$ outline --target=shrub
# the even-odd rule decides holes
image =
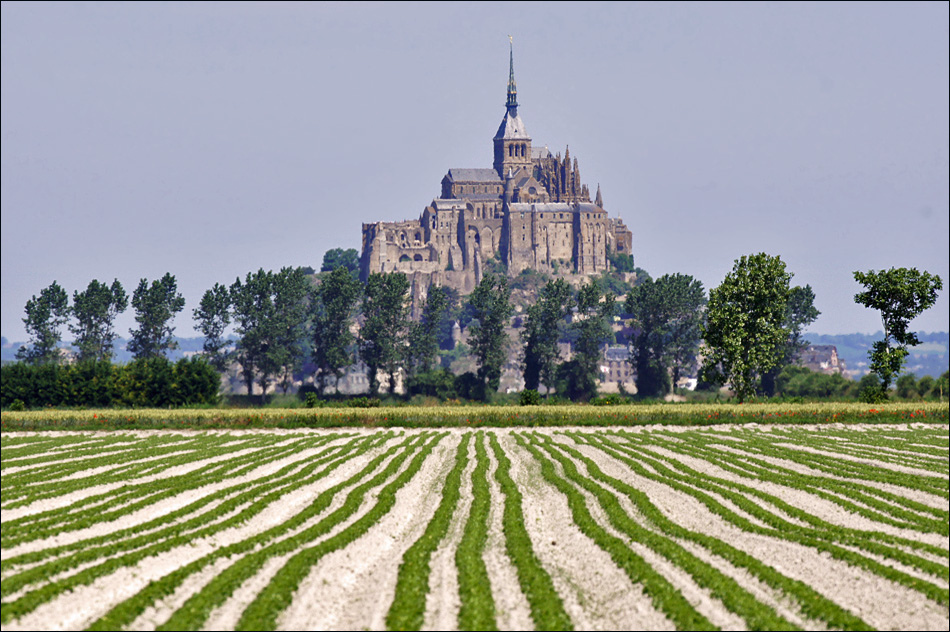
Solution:
[[[519,402],[521,406],[536,406],[541,404],[542,399],[540,393],[534,389],[526,389],[520,392]]]

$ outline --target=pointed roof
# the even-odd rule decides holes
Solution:
[[[506,104],[507,112],[517,118],[517,109],[518,105],[517,100],[517,89],[514,76],[513,63],[513,45],[511,37],[509,35],[510,45],[510,64],[509,77],[507,89],[507,99]]]
[[[513,47],[510,41],[510,60],[509,77],[507,89],[506,114],[494,138],[495,140],[502,139],[518,139],[531,140],[525,126],[518,113],[517,90],[514,74],[513,65]]]

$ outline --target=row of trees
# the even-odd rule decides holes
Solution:
[[[111,360],[116,335],[113,325],[116,316],[126,310],[129,304],[128,297],[121,283],[115,279],[111,286],[93,279],[84,291],[74,292],[71,306],[67,292],[55,281],[26,303],[24,323],[32,344],[19,348],[17,358],[29,364],[49,364],[58,362],[62,326],[72,319],[68,329],[74,334],[78,362]],[[177,289],[177,281],[173,275],[166,273],[161,279],[150,282],[143,278],[133,293],[131,302],[134,310],[137,327],[131,331],[129,349],[136,359],[163,357],[166,350],[175,349],[172,322],[174,315],[183,310],[185,301]]]
[[[467,390],[483,398],[498,389],[509,342],[506,332],[513,314],[507,277],[487,273],[463,306],[453,290],[431,286],[416,321],[409,319],[409,282],[404,274],[371,274],[364,286],[356,277],[355,251],[328,252],[319,284],[313,284],[307,270],[294,268],[249,273],[229,286],[217,284],[206,292],[193,313],[207,360],[221,372],[233,361],[238,363],[249,394],[256,383],[264,393],[275,380],[286,393],[305,359],[312,358],[317,391],[322,395],[358,358],[367,366],[371,392],[376,395],[386,375],[388,392],[394,393],[400,368],[411,383],[432,382],[440,343],[455,318],[467,326],[471,348],[478,367]],[[683,373],[695,365],[701,341],[706,345],[700,377],[711,384],[729,384],[740,400],[775,393],[777,376],[806,345],[801,332],[819,315],[810,286],[790,286],[791,275],[780,258],[762,253],[740,258],[722,283],[707,296],[701,283],[686,274],[665,275],[655,280],[644,274],[621,302],[595,278],[576,291],[562,278],[543,285],[521,321],[522,366],[526,389],[537,390],[542,386],[576,400],[595,395],[602,347],[612,336],[610,325],[618,310],[628,318],[630,359],[641,397],[659,397],[668,393]],[[27,364],[55,363],[61,327],[71,317],[80,361],[109,359],[114,341],[113,320],[129,303],[119,281],[109,286],[94,280],[85,291],[74,293],[71,307],[65,291],[55,283],[27,302],[25,323],[34,343],[17,353]],[[872,350],[872,365],[885,393],[917,336],[907,330],[908,321],[935,302],[941,279],[915,270],[894,269],[879,273],[854,273],[867,289],[854,300],[882,311],[886,338]],[[139,360],[158,358],[174,346],[172,321],[185,306],[172,274],[155,281],[142,280],[131,298],[137,324],[128,347]],[[557,346],[570,340],[574,358],[562,363]],[[226,335],[232,326],[239,339],[233,347]]]
[[[704,379],[717,384],[729,384],[741,402],[759,392],[774,393],[776,376],[783,365],[787,365],[806,343],[801,338],[801,330],[819,315],[813,304],[814,296],[810,286],[790,288],[791,275],[779,257],[761,253],[739,259],[721,285],[711,292],[703,332],[707,350],[702,369]],[[877,387],[865,389],[862,397],[870,401],[886,400],[891,382],[901,372],[909,347],[920,343],[916,334],[907,330],[911,320],[933,305],[942,286],[940,276],[905,268],[892,268],[884,271],[854,272],[854,278],[866,288],[854,296],[855,302],[880,311],[884,329],[884,339],[875,343],[870,353],[871,371],[877,378]]]

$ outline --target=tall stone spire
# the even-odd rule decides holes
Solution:
[[[513,46],[510,40],[510,62],[507,95],[506,112],[502,122],[493,140],[494,148],[494,157],[493,166],[503,180],[510,168],[516,172],[522,168],[531,170],[532,162],[531,139],[526,130],[525,126],[518,113],[517,91],[513,67]]]
[[[509,78],[507,88],[507,100],[506,105],[507,113],[516,118],[518,105],[517,100],[517,90],[513,67],[513,43],[512,38],[509,34],[510,46],[510,65]]]

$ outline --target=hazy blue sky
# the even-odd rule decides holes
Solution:
[[[55,279],[71,292],[118,276],[130,294],[140,279],[175,273],[188,304],[176,322],[178,335],[193,336],[190,314],[205,290],[257,269],[319,264],[329,247],[360,247],[362,222],[415,218],[440,190],[440,179],[450,167],[491,167],[493,135],[504,113],[509,34],[513,35],[521,114],[534,143],[561,152],[568,145],[592,191],[601,183],[606,208],[633,229],[636,263],[654,275],[688,272],[714,288],[741,255],[763,251],[783,257],[797,284],[812,284],[822,316],[811,328],[820,334],[880,330],[879,316],[853,303],[853,271],[913,265],[948,278],[950,16],[947,3],[690,4],[442,3],[408,4],[54,4],[2,3],[2,335],[22,341],[24,303]],[[913,324],[917,330],[948,329],[947,290],[936,306]],[[118,322],[121,336],[134,324],[131,309]]]

